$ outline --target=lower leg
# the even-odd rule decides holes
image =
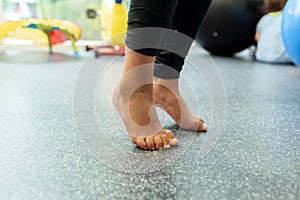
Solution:
[[[175,121],[180,126],[185,129],[189,129],[201,131],[206,131],[207,127],[202,119],[194,116],[190,111],[178,88],[178,83],[179,75],[182,69],[186,55],[188,54],[188,51],[184,52],[187,54],[179,56],[175,54],[176,52],[161,51],[163,52],[156,57],[156,64],[154,72],[154,82],[154,97],[155,103],[163,107]],[[175,33],[173,44],[185,44],[189,41],[187,45],[191,46],[193,41],[209,7],[211,0],[179,0],[173,17],[173,26],[176,31],[187,36],[185,37],[191,40],[182,41],[181,37],[177,38]]]

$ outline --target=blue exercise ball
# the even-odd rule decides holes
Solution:
[[[284,43],[286,49],[293,62],[299,67],[300,67],[300,0],[288,0],[283,10],[282,23],[282,39]]]

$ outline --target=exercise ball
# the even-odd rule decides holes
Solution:
[[[256,43],[254,39],[255,36],[256,26],[259,20],[266,12],[265,7],[264,0],[213,0],[200,28],[196,36],[196,43],[201,46],[208,51],[213,54],[219,55],[230,56],[245,49]]]
[[[294,63],[299,67],[300,67],[300,0],[288,0],[283,10],[282,23],[281,29],[282,33],[282,39],[288,54]]]

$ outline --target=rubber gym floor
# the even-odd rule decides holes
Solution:
[[[194,44],[182,73],[181,89],[193,112],[203,118],[209,126],[208,133],[202,134],[180,130],[162,110],[158,110],[163,126],[173,129],[180,143],[178,147],[159,151],[143,151],[132,145],[112,105],[110,96],[122,70],[123,56],[103,56],[96,59],[92,53],[82,52],[80,58],[75,58],[70,50],[57,50],[51,55],[44,49],[27,49],[9,48],[0,52],[0,199],[110,199],[276,199],[300,199],[300,69],[292,65],[273,65],[254,61],[247,51],[232,57],[213,56]]]

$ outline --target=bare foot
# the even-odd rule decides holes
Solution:
[[[183,97],[182,97],[178,88],[178,79],[162,79],[154,77],[153,82],[154,82],[153,86],[154,102],[156,104],[166,111],[174,120],[180,127],[186,130],[196,130],[200,132],[207,132],[207,126],[202,119],[198,117],[193,115],[190,111]]]
[[[130,75],[129,75],[122,78],[118,86],[114,89],[113,101],[126,127],[128,133],[132,142],[141,148],[146,150],[147,149],[152,150],[166,148],[170,148],[170,146],[178,144],[178,140],[174,137],[173,131],[163,129],[160,124],[155,107],[153,100],[153,83],[144,84],[140,87],[137,88],[133,88],[137,86],[132,80],[137,80],[130,78]]]

